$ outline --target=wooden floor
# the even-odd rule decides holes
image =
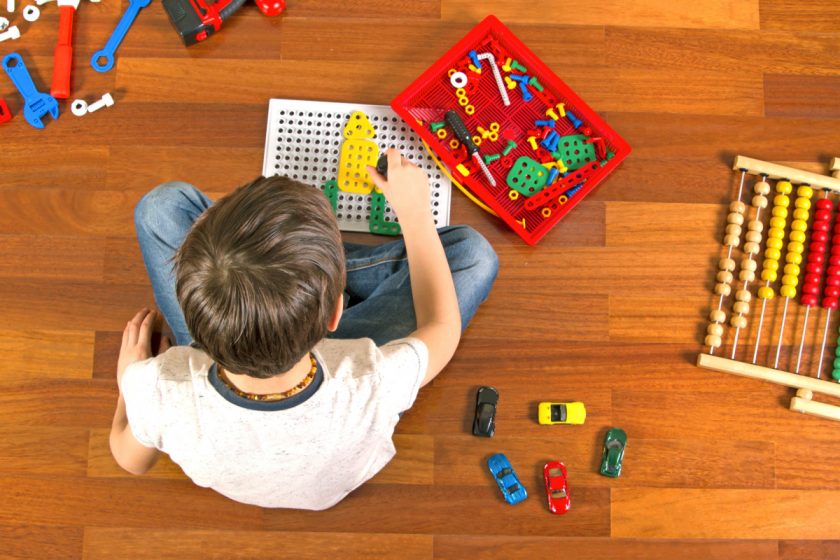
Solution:
[[[127,2],[82,3],[76,22],[75,94],[92,100],[110,90],[117,105],[79,120],[62,104],[62,117],[42,131],[26,126],[13,84],[0,78],[0,92],[17,114],[0,135],[0,558],[176,559],[191,558],[431,558],[840,559],[840,444],[837,424],[787,412],[788,389],[696,369],[728,202],[738,186],[730,164],[737,153],[825,173],[830,157],[840,155],[840,6],[833,1],[747,0],[533,2],[444,0],[388,1],[289,0],[286,16],[267,20],[249,3],[205,45],[183,48],[158,2],[143,11],[120,49],[115,70],[99,75],[86,62],[103,44]],[[500,255],[501,271],[493,293],[470,327],[452,364],[419,398],[396,429],[397,457],[382,473],[331,510],[319,513],[261,509],[238,504],[193,484],[167,459],[142,478],[122,473],[108,453],[107,436],[117,396],[114,372],[121,327],[152,296],[133,234],[132,208],[143,193],[164,180],[187,179],[217,197],[260,173],[268,98],[283,97],[385,104],[489,12],[497,15],[631,144],[634,153],[605,182],[534,249],[456,192],[451,221],[470,224],[489,238]],[[57,21],[57,8],[50,3],[34,25],[21,21],[22,39],[0,44],[0,56],[15,49],[24,55],[40,87],[49,89]],[[564,518],[550,515],[542,497],[539,469],[550,458],[568,465],[573,507]],[[484,465],[488,455],[506,452],[533,496],[515,508],[504,504]],[[475,390],[486,383],[501,391],[496,438],[478,440],[469,433]],[[583,427],[546,427],[536,424],[536,404],[548,399],[585,401],[590,416]],[[603,435],[609,426],[624,427],[629,437],[624,474],[617,481],[597,475]]]

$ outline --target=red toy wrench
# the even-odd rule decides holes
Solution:
[[[60,9],[59,28],[58,38],[54,54],[54,64],[53,79],[51,87],[51,96],[60,99],[67,99],[70,95],[70,78],[72,66],[72,35],[74,15],[81,0],[58,0],[58,5]]]

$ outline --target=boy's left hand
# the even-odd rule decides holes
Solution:
[[[157,316],[157,312],[144,308],[137,313],[126,325],[123,334],[117,369],[117,380],[121,379],[128,365],[152,357],[151,340],[154,326]],[[161,339],[160,353],[166,351],[170,345],[168,339]]]

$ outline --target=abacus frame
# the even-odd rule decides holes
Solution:
[[[840,384],[763,366],[751,364],[702,352],[697,359],[697,366],[706,369],[760,380],[797,389],[797,395],[791,398],[790,409],[802,413],[840,421],[840,407],[811,400],[814,392],[840,399]],[[739,155],[734,159],[733,170],[745,172],[750,175],[761,176],[776,180],[786,180],[840,193],[840,158],[833,158],[829,167],[835,177],[830,177]]]

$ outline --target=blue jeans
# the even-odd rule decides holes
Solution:
[[[376,246],[345,243],[347,278],[345,293],[345,310],[337,330],[328,336],[334,338],[371,338],[379,345],[408,335],[417,328],[409,278],[409,270],[404,242],[398,240]],[[212,201],[194,186],[181,182],[170,182],[158,186],[143,197],[135,208],[135,222],[139,244],[151,282],[156,303],[173,332],[176,345],[189,345],[193,339],[188,330],[176,294],[172,259],[197,218],[212,205]],[[498,257],[487,240],[469,226],[451,226],[438,230],[452,272],[462,320],[462,329],[466,328],[480,305],[488,296],[498,271]]]

